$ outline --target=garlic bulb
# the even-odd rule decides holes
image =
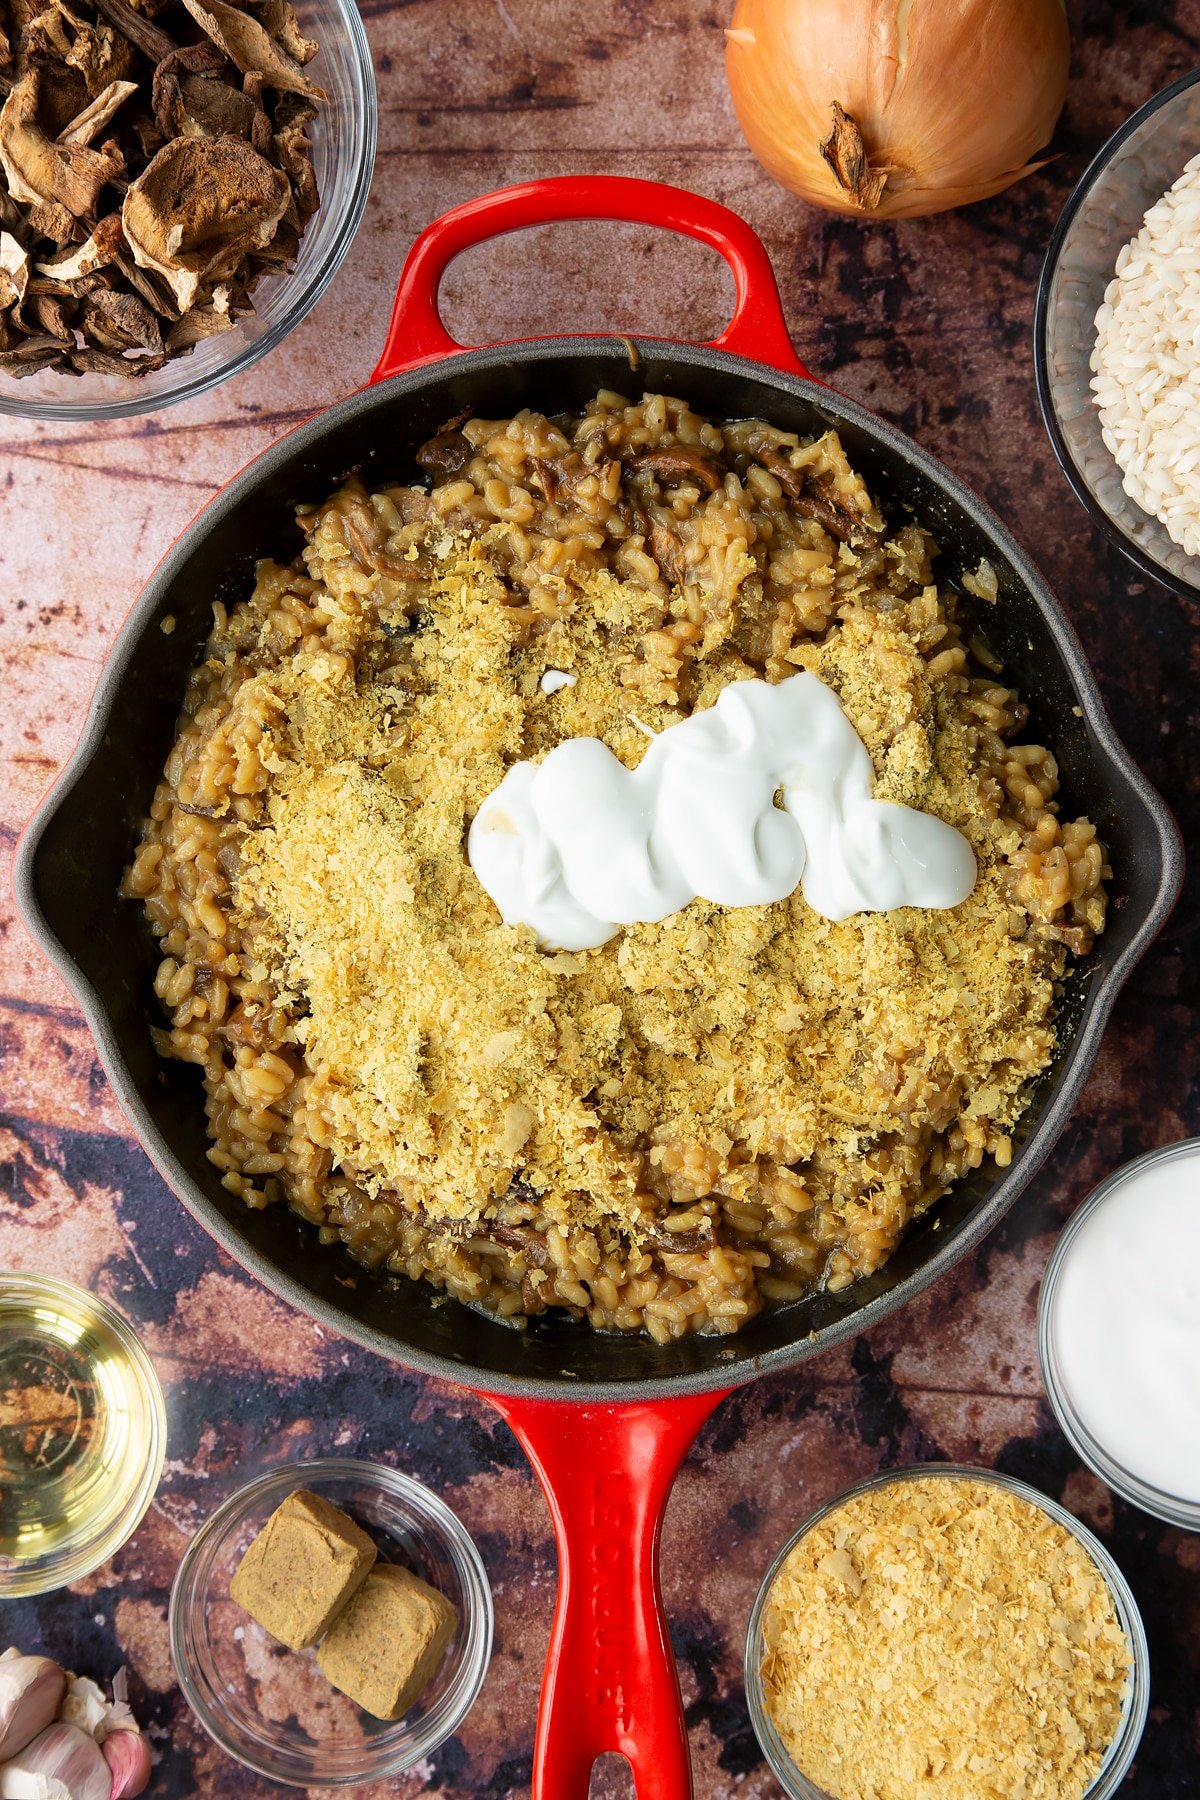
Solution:
[[[752,151],[775,178],[804,198],[833,211],[874,218],[928,214],[991,196],[1042,165],[1030,159],[1048,143],[1066,93],[1070,39],[1062,0],[740,0],[727,35],[727,75],[736,114]]]
[[[13,1756],[54,1720],[62,1701],[66,1686],[66,1674],[52,1659],[41,1656],[27,1656],[10,1649],[0,1656],[0,1762]]]
[[[59,1721],[48,1726],[12,1759],[0,1765],[0,1800],[111,1800],[113,1774],[94,1738],[74,1725]]]

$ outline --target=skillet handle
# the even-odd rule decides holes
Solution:
[[[371,379],[372,383],[466,349],[445,330],[438,309],[438,290],[447,266],[462,252],[493,237],[539,224],[580,220],[633,221],[672,230],[712,246],[724,257],[734,276],[736,296],[731,324],[708,346],[742,355],[811,379],[791,343],[769,257],[760,238],[741,216],[705,196],[654,181],[614,176],[569,176],[530,181],[478,197],[445,213],[426,228],[413,245],[402,271],[383,353]]]
[[[604,1752],[621,1752],[632,1765],[638,1800],[692,1800],[686,1726],[659,1585],[658,1552],[663,1515],[675,1476],[699,1429],[725,1393],[719,1392],[665,1401],[601,1405],[519,1400],[488,1394],[522,1444],[542,1484],[554,1523],[559,1555],[558,1593],[546,1664],[534,1757],[532,1800],[587,1800],[593,1762]]]

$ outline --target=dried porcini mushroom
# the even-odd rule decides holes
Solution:
[[[138,91],[136,83],[124,80],[113,80],[58,133],[57,141],[62,144],[77,144],[90,145],[112,120],[124,100]]]
[[[30,277],[30,261],[28,255],[14,237],[7,232],[0,232],[0,314],[11,308],[20,305],[24,298]]]
[[[14,348],[0,351],[0,371],[19,376],[37,372],[58,362],[62,346],[53,338],[45,336],[29,336],[17,342]]]
[[[268,245],[292,198],[289,180],[242,140],[229,136],[217,139],[178,138],[165,146],[128,190],[122,208],[123,231],[138,265],[158,272],[169,285],[181,313],[191,308],[202,284],[231,274],[247,255]]]
[[[166,339],[166,347],[169,353],[177,353],[189,348],[208,337],[231,329],[234,322],[229,312],[211,305],[206,307],[197,307],[187,312],[170,327]]]
[[[212,137],[235,135],[250,140],[256,104],[238,88],[232,86],[218,74],[226,65],[225,55],[209,42],[174,52],[157,65],[153,79],[152,100],[155,119],[165,137],[191,136]]]
[[[303,68],[275,38],[249,14],[223,0],[183,0],[186,8],[208,37],[221,48],[243,74],[257,74],[268,84],[281,92],[296,92],[321,98],[326,96],[304,74]]]
[[[73,343],[73,335],[67,320],[67,304],[72,296],[32,288],[25,311],[35,326],[42,332],[65,344]]]
[[[37,123],[39,72],[34,66],[15,84],[0,111],[0,156],[10,196],[18,202],[60,205],[75,217],[84,217],[93,211],[101,190],[124,169],[124,160],[117,148],[97,151],[84,144],[55,142],[46,137]]]
[[[49,0],[44,9],[30,18],[22,33],[21,46],[25,59],[38,62],[43,78],[39,104],[39,121],[48,134],[56,136],[65,123],[115,82],[129,78],[135,58],[131,45],[103,19],[86,19],[63,0]]]
[[[76,222],[71,212],[65,207],[53,202],[42,202],[29,207],[26,217],[33,238],[43,237],[58,245],[70,243],[74,237]]]
[[[264,0],[253,8],[256,16],[272,38],[300,65],[307,64],[317,52],[318,47],[315,41],[305,37],[300,30],[296,15],[288,0]]]
[[[135,352],[154,354],[163,350],[163,336],[158,318],[138,296],[100,288],[86,297],[80,319],[80,326],[85,338],[94,347],[119,355]]]
[[[71,247],[35,265],[38,273],[60,284],[72,284],[114,263],[123,240],[119,215],[113,214],[99,222],[89,237],[80,245]]]
[[[233,326],[250,308],[257,281],[294,263],[306,223],[320,204],[308,136],[324,94],[304,70],[318,46],[304,36],[287,0],[0,0],[0,372],[17,377],[50,367],[62,373],[97,372],[135,378]]]
[[[281,165],[291,179],[298,214],[301,221],[307,220],[319,205],[319,195],[311,157],[311,140],[307,131],[317,112],[317,105],[307,98],[292,94],[282,98],[276,113],[275,152]]]
[[[91,0],[96,10],[132,46],[154,62],[159,62],[175,48],[174,40],[141,12],[128,4],[128,0]]]

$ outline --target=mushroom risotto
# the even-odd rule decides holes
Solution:
[[[934,584],[932,539],[915,523],[890,531],[832,431],[810,443],[754,420],[715,426],[674,398],[600,393],[577,418],[472,419],[422,446],[423,481],[369,493],[356,481],[299,516],[307,543],[293,564],[260,563],[253,595],[216,619],[124,889],[143,903],[162,952],[155,987],[168,1018],[159,1049],[202,1068],[214,1164],[252,1208],[286,1200],[331,1244],[515,1321],[553,1307],[664,1341],[694,1330],[733,1333],[767,1303],[844,1286],[884,1262],[908,1224],[986,1157],[1008,1163],[1012,1130],[1054,1048],[1056,982],[1104,925],[1104,852],[1089,821],[1059,818],[1053,754],[1020,738],[1026,712],[952,593]],[[719,905],[695,898],[656,922],[625,924],[600,946],[566,953],[503,918],[467,859],[471,821],[517,762],[541,763],[567,740],[595,738],[632,771],[654,737],[709,707],[732,682],[779,683],[802,672],[829,686],[869,755],[876,799],[918,809],[964,834],[978,872],[961,903],[823,917],[798,887],[768,904]],[[983,564],[973,585],[994,603],[995,577]]]

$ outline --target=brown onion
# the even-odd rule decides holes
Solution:
[[[835,211],[880,219],[933,213],[991,196],[1043,164],[1029,159],[1049,141],[1066,93],[1070,39],[1062,0],[738,0],[727,38],[727,75],[737,117],[753,152],[773,176],[808,201]]]

